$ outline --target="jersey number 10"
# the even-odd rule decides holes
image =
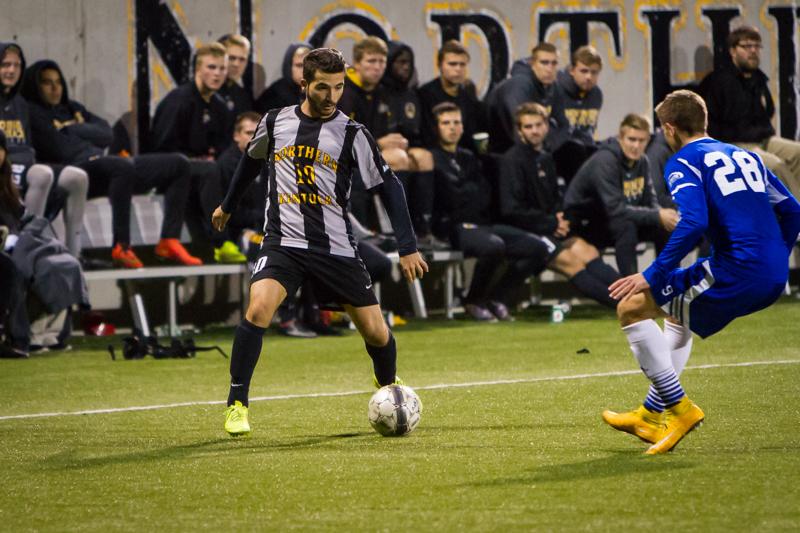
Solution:
[[[719,167],[714,170],[713,178],[718,186],[723,196],[746,190],[749,186],[752,191],[763,193],[766,189],[765,180],[758,162],[751,155],[744,151],[734,151],[731,156],[719,151],[707,153],[704,158],[704,164],[710,169],[721,163]]]

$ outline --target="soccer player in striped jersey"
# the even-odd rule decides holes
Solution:
[[[620,300],[617,311],[621,325],[639,365],[652,384],[642,406],[629,413],[603,412],[603,420],[616,429],[630,433],[652,444],[645,453],[658,454],[669,451],[704,418],[704,412],[686,396],[678,378],[691,352],[693,331],[703,339],[721,330],[734,319],[769,307],[784,290],[788,275],[788,257],[800,231],[800,204],[766,166],[758,155],[707,137],[707,112],[704,100],[691,91],[677,90],[655,108],[666,138],[675,153],[665,167],[665,180],[682,217],[665,247],[646,271],[617,280],[609,288],[611,296]],[[679,268],[680,262],[695,246],[703,235],[712,243],[711,257],[700,258],[688,268]],[[654,320],[661,317],[666,318],[663,331]]]
[[[396,343],[384,320],[372,287],[372,282],[358,254],[347,213],[352,173],[358,170],[367,189],[380,186],[399,246],[400,267],[405,278],[410,282],[428,272],[428,266],[418,252],[402,186],[383,159],[375,142],[364,126],[350,119],[336,108],[344,87],[345,63],[341,53],[335,49],[322,48],[311,51],[304,59],[302,84],[306,97],[302,104],[268,111],[262,119],[236,170],[223,203],[214,212],[211,223],[219,232],[224,228],[242,195],[259,172],[263,172],[268,185],[264,241],[252,274],[248,309],[235,334],[230,367],[231,382],[224,430],[235,436],[249,433],[248,406],[249,384],[261,351],[263,335],[280,303],[307,279],[314,283],[319,300],[342,303],[365,341],[366,349],[372,359],[376,383],[381,386],[396,382]]]

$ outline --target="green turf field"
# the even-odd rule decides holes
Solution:
[[[797,531],[800,527],[800,406],[797,393],[800,380],[800,304],[792,299],[739,321],[709,341],[695,340],[695,351],[682,380],[690,396],[706,411],[706,423],[667,456],[643,457],[644,443],[604,426],[599,415],[603,408],[633,408],[642,400],[648,382],[636,371],[636,364],[611,314],[592,307],[577,308],[562,324],[549,324],[547,309],[530,311],[514,324],[478,325],[462,321],[413,323],[397,330],[400,376],[421,395],[425,408],[418,431],[403,439],[381,438],[369,428],[366,415],[372,366],[357,335],[311,340],[286,339],[269,334],[250,396],[302,395],[297,397],[256,401],[251,404],[252,438],[234,440],[222,433],[222,405],[210,404],[227,396],[227,360],[207,352],[192,360],[111,361],[104,349],[106,341],[75,339],[73,352],[0,363],[0,530],[100,531],[273,530],[406,531],[543,530]],[[7,416],[181,403],[198,404],[149,410],[28,418]],[[197,341],[230,347],[231,330],[220,330]],[[340,392],[346,394],[315,398],[301,396]],[[501,380],[526,382],[485,384]]]

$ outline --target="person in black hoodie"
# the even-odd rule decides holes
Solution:
[[[545,148],[553,154],[569,139],[570,127],[565,114],[564,96],[556,81],[558,68],[558,51],[551,43],[543,42],[534,47],[530,58],[518,60],[512,65],[511,77],[498,84],[490,93],[487,98],[490,128],[490,148],[492,152],[503,153],[515,143],[517,138],[514,116],[516,110],[522,103],[531,101],[543,105],[550,113],[550,126],[548,135],[545,141]]]
[[[195,240],[209,241],[213,244],[215,261],[223,263],[244,263],[246,259],[237,246],[211,227],[211,215],[222,198],[221,180],[218,166],[214,162],[231,143],[234,119],[218,91],[226,81],[227,59],[225,47],[217,42],[199,47],[195,54],[193,79],[172,90],[157,106],[153,121],[152,138],[147,151],[168,153],[177,152],[189,158],[191,179],[187,222]]]
[[[83,170],[74,166],[51,166],[36,162],[36,152],[33,145],[28,104],[19,92],[26,65],[22,48],[14,43],[0,43],[0,127],[9,140],[9,156],[12,161],[12,174],[15,183],[21,190],[27,210],[37,216],[43,217],[47,213],[54,216],[60,208],[60,200],[64,199],[65,245],[74,256],[80,256],[80,236],[88,186],[88,176]]]
[[[127,268],[141,268],[143,264],[129,247],[131,194],[156,188],[165,195],[165,214],[160,238],[154,253],[159,257],[188,265],[197,265],[203,263],[188,253],[178,240],[182,225],[189,177],[187,161],[178,154],[129,158],[103,155],[113,139],[112,129],[106,121],[90,112],[85,106],[69,98],[64,76],[57,63],[51,60],[43,60],[33,64],[25,75],[22,92],[31,105],[31,114],[34,144],[38,154],[45,160],[60,164],[75,164],[89,174],[89,197],[108,196],[111,202],[114,243],[112,258],[117,265]]]
[[[237,117],[242,113],[253,110],[253,101],[250,90],[242,85],[242,77],[248,66],[251,45],[249,40],[244,36],[236,34],[224,35],[219,41],[225,47],[228,59],[228,67],[226,80],[219,89],[218,93],[223,99],[232,117]]]
[[[637,271],[636,244],[641,241],[653,241],[658,249],[663,245],[679,220],[679,214],[673,209],[660,207],[650,179],[648,159],[644,153],[650,138],[650,125],[646,118],[631,113],[622,120],[618,137],[611,137],[580,168],[567,189],[564,202],[564,211],[574,233],[600,249],[614,245],[618,270],[624,277]]]
[[[311,51],[311,46],[306,43],[293,43],[286,48],[282,64],[282,77],[271,84],[258,98],[255,103],[255,110],[262,115],[271,109],[285,107],[302,103],[304,96],[300,83],[302,79],[303,58]]]
[[[595,48],[590,45],[586,45],[579,48],[573,53],[570,67],[558,72],[557,81],[564,98],[565,115],[569,122],[570,134],[568,139],[559,151],[559,156],[556,161],[559,175],[569,182],[580,166],[597,148],[594,138],[603,101],[603,93],[597,84],[602,65],[602,58]]]
[[[769,169],[773,171],[797,197],[800,192],[800,143],[777,136],[772,123],[775,107],[768,84],[769,79],[759,67],[762,40],[758,29],[752,26],[742,26],[730,32],[727,41],[731,61],[706,76],[700,84],[699,91],[706,102],[708,110],[708,134],[721,141],[732,143],[758,154]]]
[[[530,276],[540,273],[545,267],[550,254],[547,243],[533,234],[505,224],[494,224],[488,209],[491,197],[490,186],[482,171],[479,160],[469,151],[458,146],[458,142],[463,133],[460,108],[452,102],[442,102],[433,108],[439,131],[439,147],[432,149],[435,165],[437,208],[435,213],[434,228],[438,236],[450,238],[454,248],[462,251],[465,256],[478,258],[471,284],[465,299],[465,310],[473,318],[479,321],[512,320],[508,307],[514,292]],[[507,258],[507,269],[496,283],[491,283]]]
[[[459,146],[468,150],[482,152],[483,148],[476,150],[475,134],[487,132],[487,128],[484,104],[477,97],[474,84],[467,77],[467,69],[470,59],[467,49],[457,40],[445,41],[437,54],[437,64],[440,76],[421,86],[418,91],[421,108],[422,122],[421,126],[423,145],[429,148],[438,146],[438,137],[437,124],[432,112],[433,108],[441,102],[450,102],[456,104],[462,112],[462,120],[464,132],[459,142]]]
[[[618,303],[608,295],[608,286],[619,278],[619,274],[602,260],[597,249],[578,236],[570,236],[570,226],[563,213],[561,192],[553,160],[549,153],[543,150],[543,143],[548,131],[549,116],[545,108],[539,104],[528,102],[520,106],[515,114],[516,121],[521,142],[514,145],[502,156],[498,181],[501,222],[538,235],[548,246],[549,253],[547,267],[567,277],[578,290],[602,304],[613,309]]]

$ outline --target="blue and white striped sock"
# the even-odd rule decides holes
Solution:
[[[665,407],[664,403],[661,398],[654,386],[651,384],[649,388],[648,393],[643,403],[644,407],[650,411],[660,413],[664,411]]]
[[[657,392],[662,401],[664,406],[668,408],[678,403],[685,395],[685,394],[674,368],[670,367],[650,376],[653,386]]]

